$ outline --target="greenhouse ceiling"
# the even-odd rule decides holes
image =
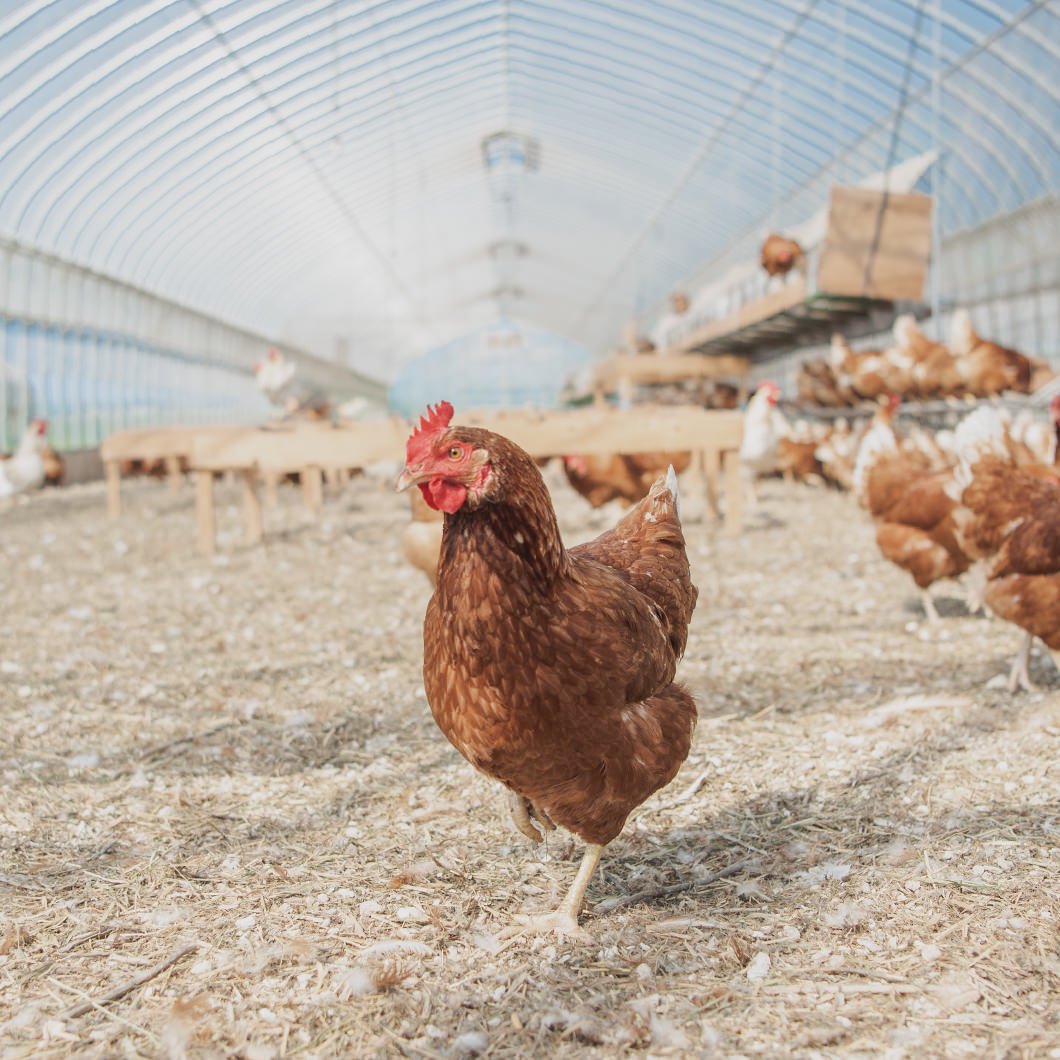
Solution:
[[[767,229],[797,222],[821,205],[830,184],[855,181],[916,153],[941,152],[924,187],[937,195],[943,232],[959,232],[1060,188],[1060,3],[1005,0],[691,0],[607,2],[591,0],[15,0],[0,7],[0,235],[383,378],[425,349],[507,314],[603,350],[633,315],[650,315],[671,288],[737,252],[749,254]]]

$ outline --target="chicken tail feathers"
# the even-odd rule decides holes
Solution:
[[[665,488],[671,493],[678,522],[682,522],[682,507],[676,472],[672,464],[669,464],[665,479]]]

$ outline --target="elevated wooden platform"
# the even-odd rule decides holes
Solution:
[[[101,447],[108,480],[108,513],[114,518],[120,514],[120,461],[140,459],[166,459],[173,481],[179,483],[181,460],[195,476],[200,550],[209,555],[216,548],[216,521],[213,492],[216,473],[235,473],[242,482],[247,543],[254,544],[262,540],[264,523],[257,486],[262,479],[273,490],[279,476],[296,470],[301,476],[307,506],[316,511],[322,504],[322,477],[329,472],[335,477],[386,459],[400,465],[411,426],[394,418],[346,425],[285,424],[274,427],[178,427],[140,431],[121,431],[109,437]],[[629,410],[602,408],[541,412],[517,410],[460,413],[458,423],[485,427],[507,436],[538,458],[575,454],[632,453],[665,450],[692,450],[705,505],[718,515],[719,475],[724,474],[726,529],[737,532],[742,518],[737,453],[742,437],[742,413],[695,408],[646,406]]]
[[[760,293],[762,278],[756,272],[736,286],[727,301],[744,299],[740,307],[699,325],[671,345],[671,352],[680,354],[729,352],[750,353],[826,339],[832,332],[869,315],[892,312],[896,303],[919,303],[923,297],[931,253],[931,197],[915,193],[885,193],[858,187],[835,187],[831,191],[824,236],[819,247],[809,249],[803,273],[792,273],[780,287]]]

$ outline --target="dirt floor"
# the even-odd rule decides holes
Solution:
[[[517,912],[547,909],[569,885],[581,849],[562,839],[536,850],[511,826],[498,789],[472,771],[435,729],[422,691],[420,634],[429,585],[397,552],[407,501],[359,478],[314,521],[290,488],[267,518],[265,547],[243,547],[236,489],[220,487],[220,553],[211,561],[196,555],[192,496],[149,481],[128,485],[126,516],[108,524],[98,485],[37,495],[1,514],[0,719],[0,1052],[4,1056],[377,1057],[542,1056],[1060,1057],[1060,679],[1041,656],[1031,665],[1041,693],[1008,695],[1003,676],[1022,635],[1010,626],[967,614],[957,586],[940,592],[941,623],[926,625],[911,581],[878,557],[869,525],[848,496],[767,483],[761,511],[737,540],[702,522],[688,525],[689,549],[701,594],[682,674],[698,696],[701,718],[692,753],[676,781],[636,812],[589,889],[588,942],[499,937]],[[604,521],[565,487],[555,496],[570,541],[591,537]]]

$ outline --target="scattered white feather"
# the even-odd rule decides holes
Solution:
[[[746,975],[748,980],[753,983],[760,982],[767,977],[771,969],[771,959],[768,953],[764,951],[759,951],[748,964],[746,968]]]
[[[361,952],[361,956],[374,956],[398,953],[411,953],[423,955],[430,955],[432,951],[429,946],[415,940],[405,939],[392,939],[378,942],[369,946]]]
[[[458,1055],[476,1056],[485,1051],[488,1045],[488,1039],[484,1033],[476,1031],[463,1033],[453,1040],[452,1045],[453,1051]]]
[[[369,995],[376,992],[377,988],[373,977],[367,969],[360,967],[342,968],[337,969],[334,978],[334,987],[336,995],[341,999],[345,1000],[351,997]]]
[[[851,873],[851,866],[843,864],[830,862],[824,862],[809,869],[798,872],[795,879],[807,888],[817,888],[827,881],[842,881]]]

